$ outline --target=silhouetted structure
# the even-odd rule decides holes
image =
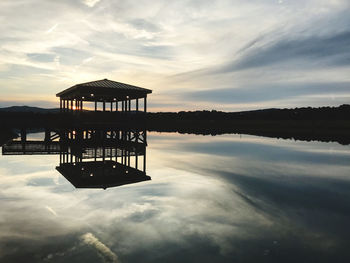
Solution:
[[[60,164],[56,169],[69,181],[77,188],[105,188],[144,181],[152,179],[146,173],[146,131],[130,130],[107,129],[99,130],[80,129],[76,130],[66,130],[61,136],[61,143]],[[138,161],[142,158],[142,164]]]
[[[44,129],[45,136],[43,140],[28,140],[27,137],[28,130],[25,128],[20,128],[20,135],[19,140],[15,139],[7,143],[2,146],[2,155],[31,155],[54,154],[60,154],[60,142],[55,139],[59,139],[59,135],[57,130]]]
[[[106,79],[79,84],[77,84],[55,95],[60,98],[60,111],[62,112],[83,111],[83,101],[94,103],[94,110],[98,111],[98,103],[102,103],[102,111],[104,112],[108,111],[113,112],[129,112],[133,110],[139,113],[139,99],[143,99],[143,112],[147,112],[147,94],[152,93],[151,90]],[[135,99],[135,108],[132,110],[132,103]],[[107,102],[110,107],[106,107]]]
[[[145,130],[136,129],[130,130],[123,130],[115,128],[94,129],[88,128],[57,129],[55,130],[45,129],[45,135],[43,140],[27,140],[27,129],[21,128],[20,137],[9,142],[3,145],[2,150],[2,155],[7,155],[60,154],[60,162],[56,169],[70,182],[77,188],[101,188],[105,189],[109,187],[117,186],[151,180],[146,174],[146,157],[147,135]]]

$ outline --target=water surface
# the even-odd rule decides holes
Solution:
[[[153,180],[106,189],[77,189],[55,169],[59,162],[59,155],[0,156],[0,262],[348,262],[350,258],[348,246],[350,233],[349,227],[350,211],[350,147],[334,143],[306,142],[241,135],[203,136],[162,133],[149,133],[147,151],[147,173]]]

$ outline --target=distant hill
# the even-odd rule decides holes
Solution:
[[[244,120],[350,120],[350,105],[346,104],[336,107],[320,107],[318,108],[306,107],[290,109],[278,109],[274,108],[248,111],[234,112],[224,112],[214,110],[210,111],[205,110],[199,111],[161,112],[148,112],[147,115],[148,120],[159,121],[163,123],[176,120],[179,121],[221,121]],[[8,114],[15,114],[17,119],[19,114],[34,114],[57,113],[61,112],[58,108],[48,109],[36,107],[24,106],[11,106],[13,107],[0,108],[0,113],[5,114],[3,118],[9,118]],[[95,113],[84,110],[85,114],[93,114]],[[91,115],[90,118],[96,118],[96,115]],[[102,117],[99,114],[97,118]]]
[[[59,110],[58,108],[48,109],[36,107],[24,106],[12,106],[10,107],[0,108],[0,111],[3,112],[25,112],[42,113],[54,113],[59,112]]]
[[[227,120],[350,120],[350,105],[345,104],[337,107],[320,107],[318,108],[306,107],[290,109],[278,109],[274,108],[248,111],[234,112],[225,112],[213,110],[211,111],[195,111],[165,112],[147,113],[150,120],[164,121],[185,120],[189,121],[210,120],[216,121]]]

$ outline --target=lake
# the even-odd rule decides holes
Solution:
[[[147,132],[146,162],[145,173],[152,179],[110,187],[115,181],[102,188],[77,188],[56,169],[64,157],[59,154],[9,155],[0,155],[0,228],[0,262],[7,262],[294,262],[350,262],[350,252],[348,248],[350,237],[350,146],[335,143],[296,141],[235,134],[216,136],[204,136],[185,134]],[[41,137],[42,133],[27,134],[35,140]],[[144,162],[140,158],[139,165]]]

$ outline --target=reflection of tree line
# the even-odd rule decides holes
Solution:
[[[236,121],[232,122],[224,121],[200,122],[202,121],[192,122],[188,121],[184,122],[178,122],[174,121],[167,124],[159,125],[156,123],[149,123],[148,127],[148,131],[167,132],[176,132],[186,134],[211,135],[234,134],[246,134],[260,136],[308,141],[337,142],[341,144],[350,144],[350,121],[297,121],[255,121]]]
[[[20,128],[19,137],[10,141],[3,145],[2,150],[2,155],[24,155],[57,154],[60,156],[60,162],[56,169],[69,181],[77,188],[104,188],[150,180],[150,177],[146,175],[146,149],[147,141],[146,131],[135,129],[129,130],[112,128],[108,129],[75,128],[67,129],[42,129],[45,134],[41,140],[28,140],[28,129]]]

